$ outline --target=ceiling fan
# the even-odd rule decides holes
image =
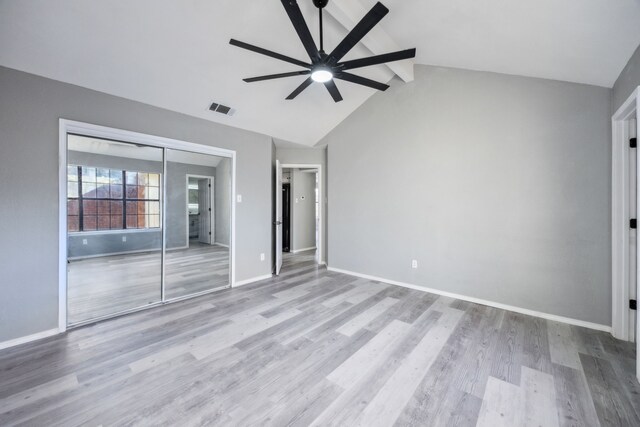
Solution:
[[[314,82],[323,83],[336,103],[343,99],[333,79],[338,79],[384,91],[390,86],[385,84],[346,72],[348,70],[416,57],[416,48],[410,49],[358,59],[339,62],[389,11],[382,3],[378,2],[373,7],[338,45],[329,54],[325,53],[323,43],[323,31],[322,10],[327,4],[329,0],[313,0],[314,5],[319,9],[319,50],[314,41],[296,0],[281,0],[284,7],[311,61],[310,63],[302,61],[259,47],[233,39],[228,42],[232,45],[306,68],[302,70],[242,79],[246,82],[254,82],[296,76],[311,75],[285,99],[292,100]]]

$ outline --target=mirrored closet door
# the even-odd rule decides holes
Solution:
[[[167,299],[179,298],[225,287],[229,284],[229,261],[230,213],[231,179],[229,158],[167,149],[166,182],[167,195],[166,204],[165,294]]]
[[[67,326],[74,326],[159,304],[224,288],[230,286],[231,158],[68,134],[67,140]]]
[[[160,221],[163,167],[163,149],[68,134],[67,169],[67,268],[67,317],[69,326],[162,301],[161,300],[162,233]]]

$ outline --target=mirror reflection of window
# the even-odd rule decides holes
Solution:
[[[160,212],[160,190],[161,174],[138,171],[132,171],[76,165],[68,165],[68,232],[135,229],[159,228],[161,223]]]

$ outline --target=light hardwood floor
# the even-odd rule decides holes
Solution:
[[[71,261],[68,265],[68,323],[73,324],[155,303],[161,300],[161,252],[147,252],[100,257]],[[229,252],[228,248],[203,244],[191,241],[188,249],[169,250],[166,254],[166,274],[165,285],[167,300],[229,285]]]
[[[334,273],[316,266],[308,255],[286,257],[282,276],[81,328],[67,334],[0,352],[0,425],[61,426],[90,425],[166,425],[176,426],[209,425],[249,426],[253,425],[420,426],[640,426],[640,387],[634,376],[634,346],[603,333],[479,305]]]

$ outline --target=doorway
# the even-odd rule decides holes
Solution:
[[[317,264],[322,263],[323,256],[322,249],[322,169],[321,165],[305,164],[285,164],[281,165],[277,161],[276,198],[276,274],[280,273],[284,260],[292,263],[311,260]]]
[[[637,235],[638,167],[638,150],[637,146],[638,128],[638,112],[640,108],[640,86],[631,95],[612,117],[612,335],[618,339],[636,342],[637,354],[636,376],[640,381],[640,341],[638,337],[640,322],[636,309],[638,290],[638,269],[640,265],[638,261]]]
[[[283,216],[282,227],[283,225],[282,238],[282,247],[283,252],[290,252],[291,238],[291,218],[290,214],[291,210],[290,199],[291,195],[290,190],[291,190],[291,186],[290,182],[283,182],[282,196]]]
[[[188,173],[187,178],[187,200],[186,211],[188,228],[187,248],[193,243],[199,243],[209,245],[213,245],[215,241],[215,178],[211,176],[192,175]]]

